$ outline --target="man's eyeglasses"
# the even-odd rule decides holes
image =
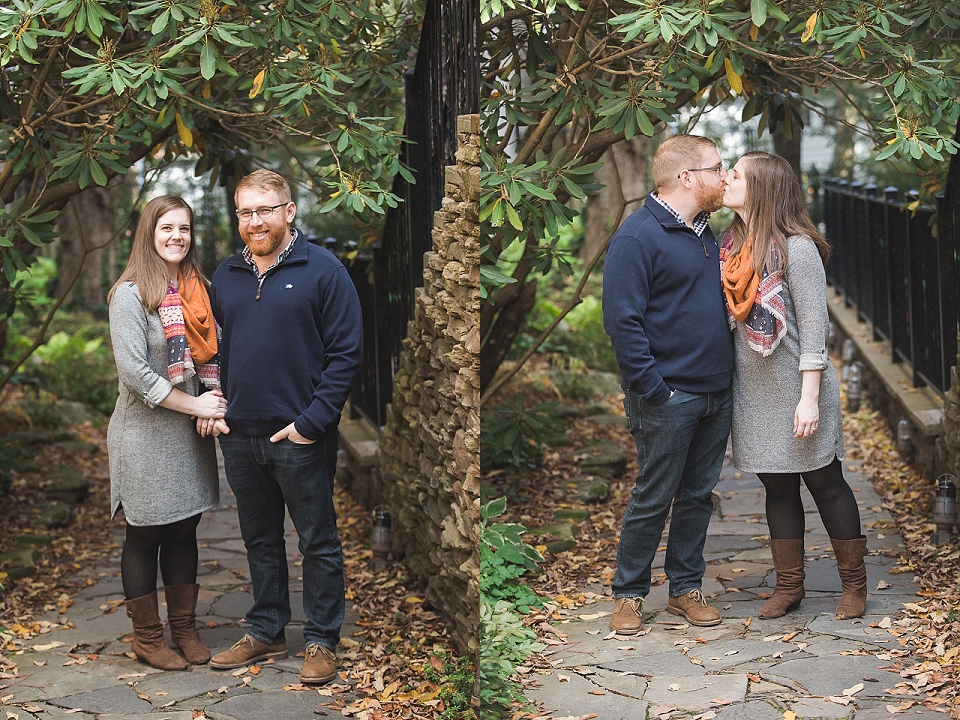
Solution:
[[[280,208],[289,204],[289,202],[285,202],[277,205],[259,208],[252,210],[247,210],[239,211],[236,213],[239,220],[246,222],[250,222],[255,214],[262,220],[267,220]]]
[[[699,168],[687,169],[678,174],[678,178],[682,176],[682,172],[698,172],[705,171],[714,172],[719,175],[722,171],[723,167],[722,163],[715,166],[703,168]]]

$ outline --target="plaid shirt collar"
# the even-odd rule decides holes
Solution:
[[[703,211],[698,214],[694,219],[692,228],[697,236],[700,237],[708,225],[710,214],[709,212]],[[657,202],[682,224],[685,224],[680,214],[665,201],[659,197],[655,191],[650,194]]]
[[[251,253],[249,247],[244,247],[242,254],[244,260],[254,271],[258,278],[266,274],[286,259],[291,252],[298,237],[299,231],[295,230],[289,243],[279,255],[277,261],[262,273],[260,273]]]

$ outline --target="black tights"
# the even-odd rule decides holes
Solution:
[[[164,585],[169,586],[195,584],[197,575],[198,553],[196,531],[201,516],[199,514],[174,523],[157,526],[133,526],[127,523],[121,561],[121,576],[125,599],[130,600],[151,594],[157,588],[157,567],[159,554],[159,566]]]
[[[830,464],[817,470],[801,473],[757,473],[766,490],[766,513],[771,539],[802,539],[804,535],[804,514],[800,492],[801,475],[816,504],[829,537],[836,540],[849,540],[861,537],[859,510],[853,493],[843,476],[841,462],[836,457]]]

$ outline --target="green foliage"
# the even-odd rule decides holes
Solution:
[[[506,500],[502,498],[485,503],[481,509],[481,557],[480,581],[481,589],[480,720],[491,720],[502,717],[502,713],[514,703],[525,703],[518,684],[512,679],[517,667],[533,654],[546,647],[536,640],[536,634],[522,622],[522,616],[532,608],[542,606],[542,601],[527,587],[514,581],[528,571],[534,571],[543,558],[536,549],[523,542],[524,526],[513,523],[489,523],[491,519],[502,515],[506,508]]]
[[[16,467],[17,461],[27,456],[27,450],[16,436],[7,436],[5,437],[0,437],[0,496],[7,494],[10,488],[10,470]]]
[[[389,190],[394,174],[410,175],[400,162],[402,77],[418,38],[418,5],[391,0],[289,0],[281,4],[164,0],[12,0],[0,7],[0,271],[0,318],[10,314],[15,304],[4,289],[29,262],[34,249],[53,238],[52,225],[65,199],[91,184],[102,186],[143,159],[162,164],[186,156],[199,157],[198,173],[211,171],[211,181],[238,170],[237,155],[284,136],[314,143],[299,161],[326,213],[337,206],[371,220],[399,201]]]
[[[112,412],[117,395],[117,377],[112,353],[102,340],[109,335],[108,324],[83,313],[61,312],[48,329],[53,334],[26,360],[11,381],[28,391],[18,400],[16,410],[25,415],[28,424],[46,427],[58,427],[62,420],[56,402],[60,399],[82,402],[105,414]],[[7,344],[0,356],[0,369],[11,366],[33,343],[42,321],[54,302],[49,293],[56,281],[57,268],[54,260],[41,257],[35,259],[28,270],[17,273],[14,283],[18,300],[17,309],[9,319]]]
[[[540,349],[543,352],[558,352],[579,361],[593,369],[618,373],[618,366],[610,339],[603,327],[602,304],[597,296],[590,294],[581,298],[581,302],[572,309]],[[550,299],[538,297],[535,310],[528,318],[527,324],[530,334],[538,336],[561,311],[561,307]],[[561,391],[564,397],[574,398],[578,395],[573,387],[574,393]],[[517,349],[522,348],[522,344],[518,344]]]
[[[579,213],[564,202],[569,198],[583,200],[604,186],[595,182],[594,173],[601,167],[601,163],[582,164],[577,157],[566,161],[566,150],[561,150],[548,161],[543,151],[538,151],[536,163],[528,165],[510,162],[506,155],[493,156],[485,152],[481,153],[481,186],[492,189],[484,197],[479,220],[497,232],[497,243],[486,247],[484,254],[489,262],[497,262],[502,251],[517,242],[531,247],[532,269],[545,276],[554,268],[569,273],[570,263],[558,246],[562,231],[570,226]],[[484,296],[511,282],[508,275],[487,266],[480,269]]]
[[[517,682],[511,679],[517,669],[531,654],[543,650],[545,646],[537,641],[535,632],[524,625],[520,616],[513,610],[510,602],[503,600],[492,603],[482,597],[480,623],[481,642],[480,677],[480,720],[499,720],[514,703],[524,703],[525,699]]]
[[[17,382],[44,389],[60,398],[82,402],[90,405],[103,414],[112,412],[117,396],[117,377],[112,354],[99,337],[87,338],[91,328],[71,336],[64,331],[57,332],[44,344],[37,349],[18,373]],[[29,346],[29,340],[20,337],[20,345]]]
[[[493,406],[482,417],[481,444],[481,461],[485,466],[537,467],[542,460],[542,444],[557,427],[557,421],[544,413],[555,407],[557,403],[542,403],[527,408],[522,393],[517,393],[516,398]]]
[[[56,283],[57,271],[56,261],[49,258],[27,256],[24,261],[27,268],[17,271],[7,293],[0,292],[0,319],[7,317],[9,324],[8,331],[11,336],[25,331],[28,326],[39,324],[43,316],[54,302],[48,291]]]
[[[539,562],[543,562],[544,558],[537,550],[521,540],[525,529],[522,525],[511,523],[499,523],[489,524],[489,520],[506,512],[506,498],[500,498],[484,504],[481,509],[481,535],[480,558],[481,565],[480,586],[481,595],[491,601],[506,600],[522,613],[527,613],[534,607],[542,607],[542,600],[527,586],[516,581],[529,571],[535,571]]]
[[[525,290],[546,264],[531,261],[557,242],[558,231],[578,213],[584,200],[598,189],[593,173],[608,146],[640,132],[650,137],[677,119],[684,108],[707,109],[742,99],[742,119],[758,118],[760,133],[778,131],[792,138],[808,112],[830,114],[814,99],[820,88],[854,83],[870,100],[858,105],[855,122],[873,143],[876,160],[898,157],[928,174],[960,148],[953,137],[960,110],[960,75],[957,71],[960,3],[875,2],[785,3],[768,0],[596,3],[549,0],[482,0],[483,33],[481,107],[485,151],[482,155],[480,215],[490,239],[483,256],[483,276],[490,306],[484,310],[482,365],[488,377],[502,359],[498,349],[509,345],[520,326],[517,313],[506,308],[529,301]],[[526,264],[506,273],[511,261],[504,253],[518,242]]]
[[[442,672],[438,671],[432,666],[428,666],[426,670],[426,677],[436,684],[442,686],[439,696],[444,702],[445,707],[438,717],[442,720],[476,720],[476,715],[471,706],[471,702],[475,681],[475,669],[468,658],[461,658],[438,651],[437,656],[443,667]]]
[[[53,240],[55,235],[50,223],[59,213],[51,212],[38,213],[36,207],[26,207],[26,196],[22,196],[6,208],[0,202],[0,275],[9,287],[8,291],[0,294],[0,319],[11,316],[21,298],[22,284],[15,283],[16,275],[27,272],[35,260],[31,254],[35,248]],[[2,122],[0,122],[0,134],[4,130]],[[4,141],[0,139],[0,149]]]

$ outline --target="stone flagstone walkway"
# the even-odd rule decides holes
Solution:
[[[903,603],[918,602],[912,574],[890,574],[904,543],[868,480],[858,472],[859,462],[844,462],[846,476],[856,494],[868,540],[868,615],[860,620],[835,620],[840,584],[830,543],[810,495],[803,489],[806,514],[806,597],[799,610],[777,619],[761,620],[755,616],[775,582],[767,538],[762,487],[754,474],[739,474],[727,461],[717,488],[718,501],[705,545],[707,568],[703,591],[722,612],[723,624],[710,628],[698,628],[666,612],[667,583],[653,588],[644,607],[645,625],[639,637],[612,636],[608,625],[613,599],[598,597],[595,604],[564,613],[567,619],[553,624],[567,639],[544,652],[554,667],[527,686],[526,696],[542,703],[545,718],[598,718],[605,720],[688,718],[704,720],[782,720],[791,710],[800,718],[884,720],[895,716],[885,708],[922,700],[925,696],[889,692],[906,679],[890,669],[902,649],[895,635],[885,628]],[[917,703],[896,713],[897,719],[946,717]],[[663,573],[662,545],[653,573]]]
[[[287,691],[282,688],[298,685],[304,650],[301,572],[296,534],[288,517],[286,534],[293,618],[285,633],[290,658],[252,668],[220,672],[203,665],[179,672],[159,671],[128,657],[132,628],[123,608],[118,555],[102,566],[87,569],[95,582],[80,593],[66,612],[72,626],[27,640],[25,652],[8,655],[19,667],[19,678],[0,681],[1,720],[94,720],[163,720],[191,720],[201,712],[213,720],[299,720],[324,716],[335,720],[345,716],[325,704],[341,699],[348,705],[358,698],[338,678],[326,687]],[[198,617],[201,638],[214,653],[228,647],[245,634],[244,615],[252,604],[245,550],[240,536],[235,500],[221,470],[221,505],[203,516],[198,531],[200,554]],[[349,646],[355,620],[349,601],[342,637]],[[343,640],[337,654],[342,657],[350,653]],[[56,613],[43,620],[59,622]]]

